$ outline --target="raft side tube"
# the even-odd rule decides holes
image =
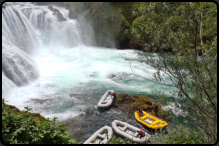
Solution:
[[[117,120],[114,120],[112,123],[112,127],[115,132],[119,135],[125,138],[127,138],[133,141],[133,142],[140,143],[146,142],[150,137],[150,135],[144,131],[145,135],[144,137],[140,139],[140,138],[136,136],[138,136],[138,132],[136,132],[142,130],[129,124],[128,123]],[[123,131],[117,127],[120,126],[123,125],[124,127],[122,128],[127,127],[125,131]]]
[[[112,90],[108,90],[101,98],[97,105],[98,108],[104,108],[108,107],[113,103],[114,97],[112,94],[114,91]]]
[[[95,141],[98,141],[99,144],[99,142],[101,143],[105,143],[105,144],[111,139],[113,135],[113,131],[111,127],[107,126],[105,126],[101,128],[94,133],[91,137],[86,140],[83,144],[96,144]],[[105,131],[107,131],[107,133],[106,135],[104,132]],[[107,135],[108,133],[108,138],[107,140]]]

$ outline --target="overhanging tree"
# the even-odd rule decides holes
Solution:
[[[159,59],[155,64],[150,55],[140,54],[145,56],[147,64],[153,67],[156,71],[151,78],[152,79],[144,78],[147,80],[151,80],[157,83],[174,87],[178,89],[171,93],[178,96],[181,99],[186,99],[190,104],[186,103],[186,100],[181,100],[182,107],[187,113],[186,118],[192,121],[197,127],[199,129],[200,137],[195,139],[196,143],[215,143],[217,139],[217,5],[212,2],[195,2],[166,3],[168,2],[156,3],[151,2],[149,3],[140,3],[138,11],[134,12],[140,17],[138,24],[134,26],[131,32],[133,36],[145,43],[144,51],[155,51]],[[169,80],[164,79],[163,73],[169,76]],[[135,75],[139,76],[134,72]]]

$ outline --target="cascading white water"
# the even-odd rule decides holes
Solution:
[[[30,23],[21,11],[19,11],[13,3],[7,3],[9,2],[5,3],[3,8],[2,9],[2,34],[10,39],[12,43],[25,52],[30,54],[31,52],[32,54],[35,49],[40,47],[40,41],[34,29]]]
[[[30,57],[30,56],[15,46],[11,43],[3,36],[2,41],[2,69],[3,71],[9,79],[13,81],[16,85],[21,85],[27,83],[28,83],[32,80],[36,79],[39,75],[39,73],[36,66],[34,62]]]
[[[3,67],[2,72],[2,87],[4,94],[9,88],[13,88],[9,95],[5,96],[9,103],[23,110],[25,106],[32,108],[32,112],[37,112],[46,117],[52,118],[56,116],[59,122],[80,115],[78,120],[80,124],[86,119],[80,120],[84,112],[88,112],[85,125],[74,125],[75,128],[69,129],[72,136],[78,136],[81,130],[93,132],[104,125],[110,125],[114,119],[125,120],[131,124],[141,126],[141,125],[131,119],[127,119],[125,115],[120,111],[113,108],[102,114],[97,111],[96,105],[101,97],[107,90],[112,89],[117,93],[125,93],[143,95],[151,93],[153,89],[158,89],[168,91],[172,89],[140,78],[133,75],[129,63],[131,63],[133,70],[139,75],[150,78],[155,70],[143,62],[143,57],[138,56],[139,51],[129,50],[117,50],[114,48],[105,48],[84,46],[80,34],[80,28],[76,20],[69,19],[67,16],[67,11],[56,7],[62,15],[67,20],[61,19],[56,15],[46,6],[39,6],[29,3],[5,3],[2,12],[3,17],[2,22],[2,31],[3,43],[2,48],[3,58],[2,63]],[[38,52],[31,56],[26,53],[35,51]],[[26,85],[16,88],[16,85]],[[87,138],[89,133],[84,133]],[[157,59],[155,55],[153,59]]]
[[[64,18],[61,13],[59,13],[60,17],[59,17],[58,16],[54,14],[54,12],[49,9],[48,10],[48,6],[35,6],[31,4],[30,4],[20,7],[20,9],[26,16],[37,30],[40,32],[42,39],[46,45],[53,47],[58,47],[56,46],[63,47],[68,47],[70,48],[78,45],[81,44],[80,31],[78,23],[74,20]],[[60,18],[61,17],[66,20],[62,20]],[[55,8],[54,8],[52,9],[56,9],[57,12],[59,10]],[[65,15],[66,17],[66,13],[65,11]]]
[[[7,96],[7,92],[5,91],[9,91],[11,88],[15,88],[16,86],[11,80],[6,77],[4,72],[2,72],[2,95],[3,97]]]
[[[24,14],[17,9],[16,5],[7,2],[3,4],[2,11],[2,71],[5,77],[2,77],[3,82],[2,91],[3,89],[3,94],[9,92],[10,88],[14,88],[13,84],[19,85],[23,85],[29,83],[38,77],[39,73],[36,66],[34,62],[28,54],[33,54],[37,48],[41,46],[40,40],[36,32]],[[14,83],[12,84],[5,85],[10,82]]]
[[[2,36],[3,40],[2,51],[3,56],[2,65],[3,66],[2,70],[5,74],[7,78],[17,85],[23,85],[37,78],[39,75],[37,68],[34,64],[32,58],[25,53],[27,53],[31,55],[35,54],[44,47],[51,48],[52,51],[59,49],[61,45],[61,47],[72,47],[81,44],[80,33],[77,22],[75,20],[61,21],[58,16],[62,14],[58,13],[59,15],[54,15],[53,12],[44,6],[40,7],[35,6],[29,3],[21,4],[23,3],[15,3],[7,2],[3,4],[2,13]],[[25,14],[26,14],[31,17],[26,17]],[[66,10],[64,12],[65,16],[66,16]],[[30,21],[27,19],[30,18]],[[36,18],[38,19],[31,19]],[[13,51],[10,50],[13,49]]]

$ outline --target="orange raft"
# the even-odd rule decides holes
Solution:
[[[133,114],[135,115],[135,119],[142,124],[148,127],[149,128],[154,129],[158,129],[166,127],[168,125],[167,122],[164,121],[154,116],[149,113],[145,113],[147,112],[143,111],[143,116],[140,117],[139,115],[139,111],[137,111]]]

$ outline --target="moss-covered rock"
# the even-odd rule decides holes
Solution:
[[[38,113],[31,113],[31,116],[38,117],[39,120],[45,120],[45,117],[44,117]]]
[[[124,94],[119,93],[116,98],[115,103],[115,105],[116,107],[121,106],[122,103],[126,95]]]
[[[5,104],[5,106],[9,107],[9,109],[11,109],[14,113],[19,114],[21,114],[21,111],[17,108],[14,106]]]
[[[17,108],[16,107],[11,105],[5,104],[5,106],[12,110],[12,113],[10,114],[19,114],[19,115],[23,112],[21,111]],[[38,117],[39,120],[45,120],[45,117],[44,117],[38,113],[31,113],[29,112],[30,115],[36,117]]]
[[[123,106],[121,107],[125,108],[131,112],[135,112],[136,111],[138,106],[144,111],[151,113],[151,114],[160,118],[168,119],[169,112],[160,108],[159,104],[158,107],[158,111],[156,116],[154,109],[153,108],[153,104],[152,100],[147,97],[148,96],[143,95],[139,96],[135,95],[130,95],[126,93],[123,94],[121,93],[120,92],[116,98],[114,107],[115,106],[118,107]]]
[[[128,95],[127,93],[121,94],[123,93],[119,93],[116,98],[115,103],[115,105],[116,107],[121,106],[124,101],[126,101],[126,103],[130,103],[134,102],[137,97],[137,95]]]

